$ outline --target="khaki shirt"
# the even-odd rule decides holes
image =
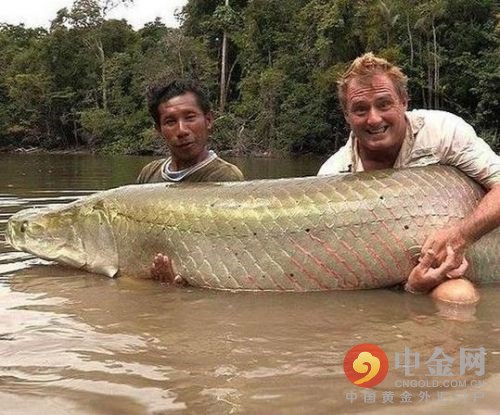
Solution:
[[[409,124],[406,136],[393,168],[413,167],[437,164],[444,164],[456,167],[488,189],[500,183],[500,157],[480,138],[476,134],[473,128],[460,117],[443,111],[427,110],[415,110],[405,113]],[[363,165],[357,150],[357,141],[352,132],[345,146],[341,148],[321,166],[318,175],[333,174],[364,171]]]
[[[238,181],[244,180],[244,177],[241,171],[235,166],[216,156],[212,161],[200,168],[185,176],[181,181],[184,182],[215,182]],[[169,181],[162,172],[169,161],[169,159],[159,159],[151,162],[144,167],[137,178],[136,183],[142,184],[147,183],[152,183],[169,182]]]

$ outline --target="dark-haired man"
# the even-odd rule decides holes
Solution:
[[[214,151],[208,149],[208,140],[213,124],[213,114],[210,108],[210,104],[204,92],[198,85],[190,81],[176,80],[167,84],[153,87],[148,91],[148,109],[155,122],[155,128],[165,140],[171,157],[153,161],[144,167],[137,178],[137,183],[176,182],[208,182],[239,181],[243,180],[243,175],[237,167],[219,158]]]
[[[165,140],[170,152],[170,157],[152,161],[143,168],[137,179],[138,184],[165,182],[215,182],[240,181],[244,179],[242,172],[235,166],[218,157],[215,152],[208,149],[208,140],[213,124],[213,114],[208,100],[203,90],[195,82],[180,80],[176,80],[164,85],[158,85],[149,89],[147,98],[149,111],[154,120],[155,128]],[[154,258],[151,270],[152,278],[165,282],[183,284],[184,281],[180,275],[176,275],[171,259],[165,255],[160,253]]]

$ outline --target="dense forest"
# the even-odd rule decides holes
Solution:
[[[499,9],[494,0],[190,0],[179,14],[180,28],[169,28],[157,20],[136,31],[126,21],[107,18],[108,12],[119,0],[75,0],[71,8],[60,9],[48,29],[0,24],[0,147],[12,150],[18,148],[71,149],[76,148],[109,153],[144,154],[160,151],[162,144],[156,135],[145,105],[145,90],[151,83],[176,77],[190,77],[199,80],[210,92],[216,115],[216,130],[213,137],[213,148],[238,154],[313,153],[330,153],[343,143],[348,132],[335,95],[335,81],[351,60],[366,51],[372,51],[400,65],[410,78],[411,108],[435,108],[453,112],[465,118],[496,151],[500,151],[500,84]]]

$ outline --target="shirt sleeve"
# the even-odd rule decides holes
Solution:
[[[216,182],[241,181],[245,180],[241,171],[235,166],[228,163],[228,164],[220,166],[219,168],[209,174],[205,181]]]
[[[333,174],[346,173],[351,172],[352,158],[352,154],[350,140],[346,145],[342,147],[325,162],[323,164],[320,168],[317,174],[318,176],[325,175]]]
[[[442,149],[443,158],[442,162],[456,167],[488,189],[496,185],[500,185],[500,156],[494,152],[488,144],[478,136],[472,126],[459,117],[455,116],[449,120],[450,124],[444,128],[452,133],[442,142]]]
[[[165,158],[160,160],[155,160],[149,163],[143,167],[136,180],[136,184],[140,184],[151,183],[159,180],[152,180],[154,176],[159,176],[160,174],[161,167],[165,161]]]
[[[145,174],[146,169],[146,165],[145,167],[143,167],[136,180],[136,184],[142,184],[146,183],[146,178],[145,180],[146,172]]]

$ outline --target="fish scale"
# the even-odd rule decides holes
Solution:
[[[448,226],[471,212],[484,194],[483,188],[454,168],[445,166],[430,166],[411,169],[376,171],[344,175],[227,183],[130,185],[97,193],[61,207],[19,212],[8,221],[7,238],[14,247],[45,258],[111,276],[120,275],[148,277],[150,264],[158,251],[171,256],[180,274],[193,286],[218,289],[288,291],[306,291],[377,288],[390,286],[403,282],[416,263],[416,255],[425,239],[433,230]],[[500,281],[500,230],[496,229],[476,243],[467,253],[471,264],[468,277],[477,282]]]

